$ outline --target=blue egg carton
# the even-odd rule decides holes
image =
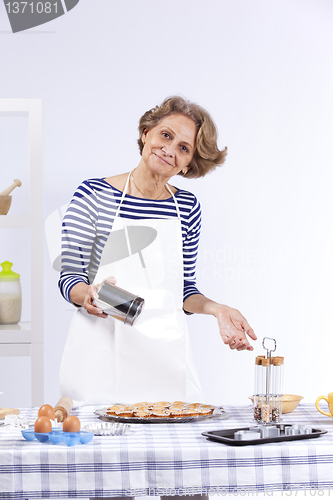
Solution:
[[[93,433],[85,431],[80,431],[76,433],[70,432],[65,432],[60,429],[54,429],[48,433],[37,433],[32,429],[26,429],[21,431],[24,438],[29,441],[36,439],[41,442],[45,442],[49,440],[54,444],[59,444],[63,442],[68,446],[73,446],[80,442],[80,443],[85,444],[89,443],[92,439],[94,435]]]

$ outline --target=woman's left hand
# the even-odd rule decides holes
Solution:
[[[224,305],[220,305],[215,315],[218,321],[219,328],[221,337],[224,343],[229,346],[229,348],[233,350],[235,349],[239,351],[244,350],[253,350],[253,348],[250,344],[247,336],[256,341],[257,338],[252,328],[242,314],[236,309]]]

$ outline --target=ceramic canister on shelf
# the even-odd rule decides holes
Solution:
[[[0,324],[16,324],[20,321],[21,317],[22,298],[20,280],[20,275],[12,271],[11,268],[13,264],[8,261],[4,261],[1,265],[3,269],[0,273]]]

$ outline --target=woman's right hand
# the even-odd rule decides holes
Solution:
[[[103,312],[101,308],[94,304],[94,300],[98,298],[98,295],[97,290],[99,286],[100,285],[89,285],[86,289],[86,293],[83,300],[82,307],[85,308],[88,313],[89,314],[94,315],[98,317],[105,318],[107,317],[107,314]]]
[[[100,285],[101,284],[93,285],[88,285],[82,282],[73,287],[70,293],[70,297],[73,303],[81,306],[87,310],[88,314],[94,315],[101,318],[106,318],[109,316],[103,312],[101,308],[94,304],[94,300],[98,298],[98,294],[97,291]],[[116,279],[111,276],[105,280],[112,284],[116,284]]]

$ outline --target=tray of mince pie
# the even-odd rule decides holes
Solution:
[[[199,403],[188,403],[181,401],[168,402],[166,401],[158,402],[141,402],[133,404],[115,404],[95,411],[101,420],[110,421],[116,421],[132,423],[174,423],[176,422],[183,423],[215,417],[222,417],[226,418],[226,413],[222,407]]]

